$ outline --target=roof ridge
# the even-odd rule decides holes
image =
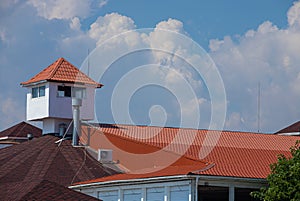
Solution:
[[[57,59],[55,63],[56,63],[55,67],[54,68],[49,76],[48,80],[49,79],[51,79],[55,74],[59,68],[61,64],[65,61],[67,61],[62,57],[60,58],[58,60]]]

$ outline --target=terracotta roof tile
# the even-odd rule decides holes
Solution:
[[[171,152],[180,154],[180,150],[184,147],[188,145],[187,151],[183,154],[183,158],[187,159],[191,159],[199,161],[205,161],[216,164],[211,168],[198,174],[221,176],[226,176],[250,178],[266,178],[270,171],[269,165],[277,161],[277,155],[282,154],[289,155],[289,148],[295,144],[296,140],[300,140],[300,136],[283,136],[271,134],[262,134],[246,132],[224,131],[215,131],[188,129],[180,129],[182,134],[178,134],[179,128],[168,128],[122,125],[114,125],[100,124],[90,128],[91,138],[91,147],[97,149],[104,145],[99,140],[106,140],[104,144],[111,144],[119,149],[132,153],[141,154],[141,147],[147,145],[157,148],[152,150],[148,149],[148,153],[167,148],[166,152]],[[203,160],[201,160],[200,154],[202,149],[212,150]],[[215,140],[216,146],[209,147]],[[161,156],[163,160],[169,156]],[[136,140],[136,144],[129,143]],[[122,156],[120,155],[120,159],[122,164]],[[174,146],[167,146],[172,143]],[[88,127],[83,127],[84,131]],[[134,164],[139,164],[136,160]],[[100,136],[106,136],[105,139]],[[209,139],[205,137],[210,136]],[[175,140],[177,138],[180,140]]]
[[[44,81],[63,82],[73,83],[86,84],[94,85],[99,88],[103,86],[103,85],[97,82],[96,82],[86,75],[73,65],[69,62],[63,58],[60,58],[57,60],[49,66],[33,77],[27,81],[26,82],[22,82],[21,85],[25,86],[36,83]]]
[[[157,172],[154,167],[154,171],[150,173],[138,174],[126,173],[128,174],[118,174],[106,177],[98,178],[93,180],[75,183],[77,184],[73,184],[75,185],[101,182],[110,181],[119,181],[133,179],[153,178],[158,177],[176,176],[183,175],[191,175],[201,171],[205,168],[201,162],[200,163],[195,161],[189,165],[171,165],[163,169],[159,169]]]

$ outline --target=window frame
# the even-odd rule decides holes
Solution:
[[[45,97],[46,93],[46,86],[44,85],[40,86],[38,86],[31,88],[31,97],[32,99],[36,98]]]
[[[58,85],[57,88],[57,97],[62,98],[68,98],[72,97],[72,87],[70,86]],[[59,92],[63,92],[63,94],[62,94]]]

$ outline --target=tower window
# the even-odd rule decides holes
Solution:
[[[41,87],[36,87],[32,88],[32,98],[42,97],[45,96],[45,86],[39,86]]]
[[[58,95],[57,93],[58,97],[71,97],[71,87],[69,86],[58,86]]]
[[[86,98],[86,90],[87,89],[78,87],[64,86],[58,86],[57,95],[59,97],[71,97],[82,98]]]

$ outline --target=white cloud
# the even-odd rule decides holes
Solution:
[[[91,11],[91,1],[89,0],[84,0],[80,1],[76,0],[29,0],[28,3],[34,7],[35,7],[38,13],[38,15],[44,18],[49,20],[56,19],[71,19],[75,17],[83,17],[83,18],[88,16],[90,11]]]
[[[300,99],[298,87],[295,85],[299,84],[299,74],[300,70],[299,66],[300,60],[299,54],[300,50],[300,30],[294,28],[300,19],[299,11],[300,1],[292,6],[288,12],[288,19],[289,27],[285,29],[280,29],[268,21],[263,23],[255,30],[249,30],[246,34],[234,39],[228,36],[221,40],[214,39],[210,41],[211,55],[220,70],[225,83],[228,98],[230,102],[229,106],[230,114],[228,114],[228,120],[226,124],[229,129],[237,129],[252,128],[256,131],[257,119],[257,109],[258,83],[261,82],[261,122],[262,130],[269,131],[274,131],[273,129],[279,129],[286,125],[286,120],[295,117],[300,117],[300,112],[296,109]],[[245,119],[244,125],[239,119]],[[290,123],[297,120],[293,118]],[[239,111],[238,113],[232,111]]]
[[[71,21],[70,26],[71,29],[79,31],[81,27],[80,19],[78,17],[74,17]]]
[[[262,94],[261,107],[262,119],[262,126],[266,132],[286,125],[286,121],[292,117],[299,118],[299,112],[294,108],[300,100],[299,80],[299,68],[300,36],[298,27],[300,23],[299,8],[300,3],[296,2],[289,10],[287,14],[289,26],[283,30],[269,21],[264,22],[255,29],[248,30],[245,34],[237,37],[226,36],[222,39],[214,39],[209,42],[210,53],[219,68],[225,83],[229,105],[229,113],[226,125],[228,129],[237,129],[252,128],[256,131],[257,101],[257,84],[261,81]],[[82,30],[80,20],[89,14],[91,10],[91,1],[85,1],[75,4],[72,0],[64,1],[42,1],[30,0],[30,4],[36,8],[39,15],[47,19],[65,19],[70,20],[70,28],[77,31],[65,37],[61,43],[61,49],[71,55],[79,55],[78,49],[84,49],[84,54],[89,49],[98,46],[111,37],[127,31],[132,31],[124,37],[114,39],[110,41],[110,45],[105,47],[108,51],[114,48],[114,44],[129,48],[133,46],[146,45],[152,48],[167,50],[170,54],[156,51],[152,56],[156,63],[176,68],[189,82],[201,95],[202,84],[193,72],[186,70],[181,60],[176,55],[184,55],[186,61],[198,61],[188,44],[181,43],[178,39],[172,38],[160,29],[168,30],[182,34],[186,34],[184,28],[183,23],[175,19],[169,19],[158,23],[152,32],[144,34],[132,30],[137,29],[134,21],[129,17],[114,13],[99,17],[86,32]],[[159,75],[168,83],[178,82],[169,70],[168,74]],[[99,7],[104,6],[108,1],[97,1]],[[1,40],[6,38],[5,32],[0,32]]]
[[[99,6],[100,8],[106,5],[107,5],[108,1],[109,0],[100,0],[99,2]]]
[[[300,1],[296,1],[298,2],[294,2],[294,4],[289,10],[287,14],[288,22],[289,26],[293,27],[297,27],[300,28]]]
[[[110,14],[106,14],[106,15],[102,17],[102,16],[98,17],[96,21],[92,24],[91,23],[90,29],[88,33],[91,38],[95,40],[96,40],[98,45],[102,43],[106,40],[111,38],[112,37],[125,32],[131,30],[135,29],[136,27],[133,20],[127,16],[123,16],[117,13],[112,13]]]

